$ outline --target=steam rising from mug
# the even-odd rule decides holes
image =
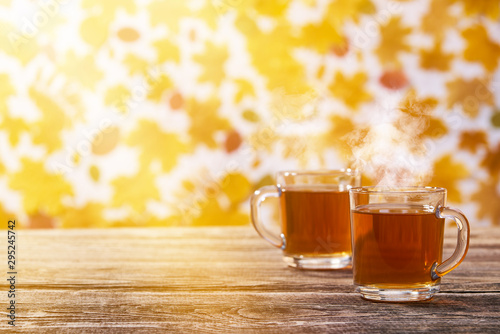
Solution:
[[[428,127],[429,114],[407,113],[397,109],[393,109],[387,114],[372,121],[369,127],[361,130],[349,137],[354,157],[353,167],[360,169],[364,174],[372,177],[374,184],[384,186],[394,186],[425,185],[432,175],[432,169],[422,137],[423,133]]]

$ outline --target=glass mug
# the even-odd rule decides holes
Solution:
[[[347,267],[351,265],[351,243],[349,209],[349,188],[360,185],[360,173],[354,170],[347,169],[343,170],[313,171],[287,171],[277,172],[277,186],[266,186],[256,190],[251,199],[251,214],[252,222],[256,230],[262,237],[273,245],[283,250],[284,260],[289,266],[302,269],[338,269]],[[281,232],[279,236],[273,234],[263,224],[260,213],[260,205],[267,197],[278,197],[280,202]]]
[[[467,252],[469,244],[469,224],[466,218],[459,210],[446,207],[446,189],[433,187],[361,187],[350,189],[351,222],[353,253],[353,271],[354,285],[363,298],[370,300],[396,302],[428,300],[440,290],[440,278],[454,269],[461,263]],[[450,258],[442,262],[443,239],[445,218],[454,219],[458,227],[458,240],[456,249]]]

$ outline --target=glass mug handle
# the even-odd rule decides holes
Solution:
[[[468,221],[464,214],[460,210],[447,207],[439,207],[436,211],[436,216],[439,218],[445,218],[454,219],[457,225],[458,231],[458,237],[456,249],[450,258],[440,264],[434,263],[431,270],[431,276],[433,280],[435,280],[447,274],[458,266],[463,260],[468,251],[470,234],[470,230]]]
[[[274,186],[265,186],[255,191],[251,198],[250,205],[251,203],[251,219],[254,226],[258,234],[274,246],[283,249],[285,248],[285,239],[283,233],[279,237],[274,235],[265,228],[260,214],[260,205],[266,198],[271,197],[279,197],[281,193],[278,187]]]

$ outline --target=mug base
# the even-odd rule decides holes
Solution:
[[[334,257],[314,257],[292,256],[284,256],[284,260],[288,266],[299,269],[314,270],[322,270],[341,269],[350,268],[352,263],[352,258],[349,254],[344,256]]]
[[[439,292],[440,288],[439,284],[435,285],[429,284],[431,285],[415,288],[385,288],[370,286],[356,286],[356,292],[360,293],[361,297],[367,300],[383,302],[406,302],[423,301],[431,299],[435,294]]]

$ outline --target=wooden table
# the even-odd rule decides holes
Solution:
[[[442,291],[432,301],[409,304],[390,304],[367,302],[354,293],[351,270],[331,271],[302,271],[286,267],[281,259],[281,252],[260,239],[250,226],[245,227],[58,230],[17,230],[18,260],[17,264],[16,329],[25,332],[75,333],[80,332],[130,332],[134,333],[185,332],[208,333],[218,332],[315,333],[321,332],[384,333],[418,332],[481,333],[500,333],[500,228],[473,228],[469,254],[460,267],[442,280]],[[6,279],[2,279],[0,330],[11,329],[6,319],[7,291]],[[448,229],[444,247],[448,253],[454,248],[455,234],[454,229]],[[2,237],[1,249],[6,249],[6,237]]]

